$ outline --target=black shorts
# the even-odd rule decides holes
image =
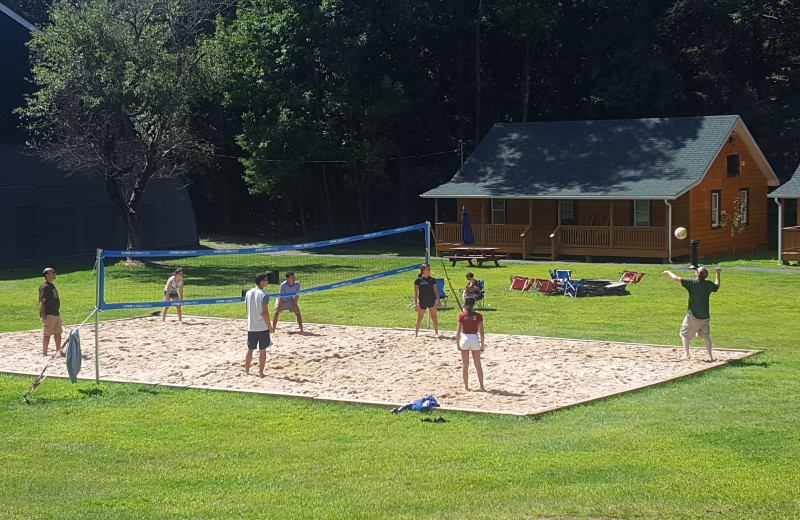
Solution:
[[[254,332],[248,331],[248,336],[247,343],[248,349],[253,350],[257,348],[260,350],[266,350],[266,348],[272,345],[269,330],[261,331]]]
[[[419,302],[419,308],[424,310],[435,307],[436,301],[435,299],[431,300],[426,300],[420,299]]]

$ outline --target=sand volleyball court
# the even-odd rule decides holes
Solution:
[[[245,375],[246,320],[185,317],[182,325],[172,314],[164,324],[159,315],[100,323],[100,379],[107,381],[132,382],[304,396],[313,398],[402,405],[429,394],[435,396],[443,408],[514,414],[535,414],[640,388],[704,370],[759,352],[753,350],[715,350],[716,363],[703,362],[705,349],[693,349],[693,360],[680,361],[681,347],[494,334],[488,334],[483,361],[487,392],[465,391],[461,377],[461,357],[455,346],[455,332],[444,331],[442,339],[436,339],[431,331],[422,331],[415,340],[413,330],[314,324],[305,324],[305,334],[300,334],[295,323],[280,322],[267,355],[267,378],[258,378],[255,362],[250,375]],[[38,375],[47,360],[41,353],[41,330],[0,334],[0,372]],[[81,328],[83,363],[80,379],[95,379],[94,343],[94,325],[91,321]],[[57,358],[48,370],[49,376],[66,376],[65,362]],[[474,367],[470,367],[471,387],[478,388]]]

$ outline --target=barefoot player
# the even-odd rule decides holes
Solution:
[[[707,280],[708,272],[705,267],[698,267],[695,278],[682,278],[667,269],[662,274],[667,274],[675,281],[680,283],[689,293],[688,309],[680,330],[684,351],[681,360],[690,359],[689,343],[692,338],[697,335],[703,338],[707,350],[709,362],[714,361],[711,342],[709,321],[710,323],[709,298],[711,293],[718,291],[720,284],[720,267],[715,268],[716,277],[714,282]]]

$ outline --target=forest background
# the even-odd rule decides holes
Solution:
[[[259,234],[268,238],[338,236],[417,222],[431,217],[431,202],[418,198],[420,193],[450,179],[460,166],[460,143],[466,156],[495,122],[511,122],[664,117],[740,114],[783,183],[791,176],[800,158],[800,5],[789,0],[656,0],[645,2],[626,0],[431,0],[417,3],[376,0],[198,0],[183,4],[208,7],[206,20],[191,25],[192,34],[178,43],[200,63],[190,79],[202,95],[192,101],[189,121],[199,143],[181,175],[190,190],[200,233]],[[156,0],[4,0],[5,4],[41,28],[54,21],[47,13],[52,4],[66,11],[87,4],[133,4]],[[443,220],[454,220],[456,208],[443,205]]]

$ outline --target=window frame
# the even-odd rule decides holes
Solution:
[[[711,229],[717,229],[721,228],[721,190],[711,190]]]
[[[737,153],[738,154],[727,154],[726,173],[728,177],[735,177],[741,175],[741,155]]]
[[[574,199],[559,199],[558,212],[558,216],[560,217],[560,221],[561,225],[578,225],[578,220],[577,201]],[[568,213],[572,216],[569,218],[565,218],[565,206],[569,204],[569,211]]]
[[[633,224],[634,227],[651,227],[652,223],[652,217],[651,200],[647,199],[634,199],[633,202],[632,214]],[[645,224],[638,223],[637,216],[643,210],[640,208],[637,209],[637,203],[646,203],[646,209],[647,223]]]
[[[749,216],[749,188],[740,188],[739,194],[740,212],[742,216],[741,223],[745,226],[749,225],[750,221]]]
[[[502,225],[506,225],[506,213],[507,203],[506,199],[502,198],[490,198],[490,224]],[[496,215],[500,214],[502,218],[497,220]],[[501,207],[496,207],[496,204]]]

